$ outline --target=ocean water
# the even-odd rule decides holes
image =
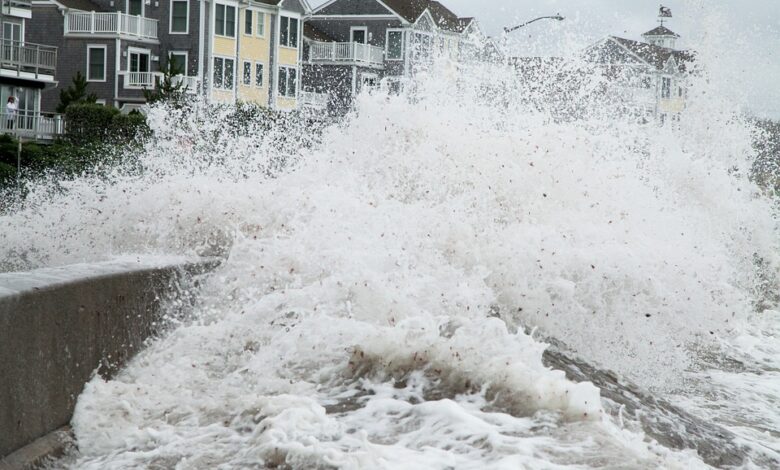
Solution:
[[[111,381],[95,378],[83,390],[72,422],[79,451],[58,465],[81,469],[385,468],[389,469],[708,468],[712,463],[695,451],[668,448],[645,433],[640,423],[610,405],[591,382],[576,383],[543,364],[543,352],[554,338],[591,365],[608,370],[701,419],[724,427],[750,453],[737,466],[754,469],[773,465],[780,453],[778,311],[756,308],[775,292],[778,261],[775,202],[750,181],[752,129],[727,100],[712,100],[704,71],[678,126],[633,123],[580,86],[569,104],[584,112],[569,120],[556,119],[550,94],[521,95],[517,78],[491,66],[477,65],[454,74],[449,63],[418,77],[413,95],[363,94],[349,118],[326,128],[312,143],[278,137],[303,131],[287,127],[227,133],[223,119],[204,110],[152,109],[149,117],[158,135],[131,164],[61,183],[54,193],[42,182],[15,209],[0,217],[3,264],[17,269],[98,260],[126,254],[224,256],[224,264],[203,281],[190,319],[152,344]]]

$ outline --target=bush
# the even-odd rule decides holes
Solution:
[[[67,137],[70,142],[76,145],[83,145],[98,142],[103,142],[110,138],[113,128],[112,124],[115,115],[120,114],[117,109],[98,104],[84,103],[78,103],[69,105],[65,113],[67,129]]]
[[[130,143],[137,139],[142,139],[149,136],[151,132],[144,115],[137,111],[133,111],[128,114],[117,114],[112,117],[112,137],[116,143]]]

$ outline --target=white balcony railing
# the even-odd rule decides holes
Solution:
[[[300,106],[307,107],[319,110],[323,110],[327,109],[329,101],[329,94],[325,93],[321,93],[306,91],[301,91],[298,96],[298,101]]]
[[[57,48],[52,46],[47,46],[8,40],[0,39],[0,61],[3,69],[12,69],[18,72],[28,72],[37,75],[42,74],[51,75],[55,74],[57,59]]]
[[[5,113],[0,114],[0,133],[10,133],[25,138],[39,140],[52,140],[65,133],[65,122],[63,116],[56,114],[49,114],[24,111],[19,111],[12,116]]]
[[[180,84],[184,87],[186,87],[186,92],[192,94],[196,94],[199,86],[199,77],[193,76],[176,75],[172,77],[172,82],[175,86]]]
[[[353,42],[320,42],[310,41],[309,58],[310,62],[337,62],[363,64],[380,67],[384,65],[384,50],[379,47]]]
[[[119,12],[97,12],[71,11],[65,17],[65,34],[108,34],[154,40],[158,39],[158,24],[157,20],[134,15],[130,15]]]
[[[161,72],[140,72],[124,71],[119,73],[124,77],[124,88],[129,89],[143,89],[154,88],[157,84],[158,80],[162,79],[163,75]]]

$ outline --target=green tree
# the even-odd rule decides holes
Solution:
[[[188,86],[174,77],[179,75],[183,75],[184,71],[172,60],[169,59],[162,68],[163,76],[158,82],[155,88],[151,90],[144,90],[144,96],[148,104],[152,104],[158,102],[166,102],[174,106],[179,107],[185,104],[187,99]]]
[[[87,93],[87,79],[78,71],[72,80],[72,84],[67,88],[60,91],[60,103],[56,109],[58,113],[64,113],[69,105],[75,103],[95,103],[97,100],[97,96],[93,93]]]

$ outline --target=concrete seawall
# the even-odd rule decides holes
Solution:
[[[17,467],[22,460],[29,462],[31,457],[18,454],[35,452],[35,445],[22,449],[38,439],[62,439],[51,433],[68,425],[77,399],[85,384],[95,372],[107,377],[112,374],[140,349],[148,338],[159,330],[163,303],[185,293],[194,276],[214,268],[219,263],[213,260],[193,262],[170,260],[166,262],[137,260],[78,265],[19,273],[0,274],[0,460],[0,469]]]

